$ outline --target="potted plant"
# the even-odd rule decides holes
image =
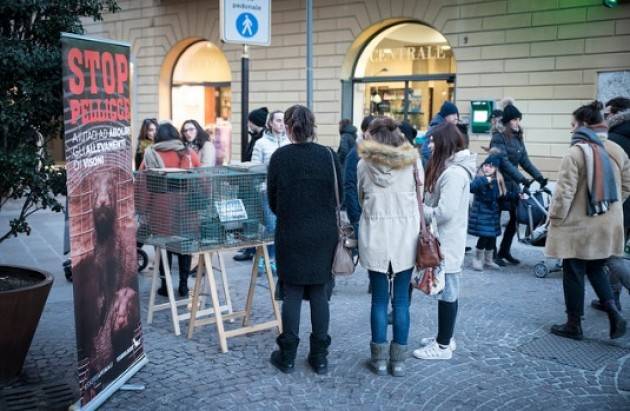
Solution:
[[[78,0],[63,2],[37,2],[3,1],[0,28],[0,214],[9,201],[18,202],[20,206],[18,213],[11,218],[6,232],[0,229],[0,243],[19,234],[30,234],[31,229],[27,221],[29,216],[41,209],[51,209],[56,212],[64,211],[58,196],[66,194],[64,169],[56,167],[47,150],[48,141],[61,135],[63,120],[60,32],[83,33],[80,17],[90,17],[98,21],[104,11],[118,11],[116,0]],[[0,266],[0,364],[0,379],[17,375],[21,369],[53,281],[52,275],[39,269],[13,266]]]

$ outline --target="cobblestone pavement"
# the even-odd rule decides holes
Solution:
[[[295,374],[285,375],[275,370],[267,360],[274,347],[275,332],[267,331],[228,340],[230,352],[220,354],[214,326],[206,326],[196,332],[192,340],[174,336],[167,311],[157,313],[153,324],[144,326],[145,348],[150,362],[129,382],[146,385],[146,390],[139,392],[117,392],[102,408],[106,410],[244,409],[288,410],[317,409],[361,410],[370,409],[394,410],[475,409],[484,410],[551,409],[555,410],[630,409],[630,335],[613,342],[607,338],[608,327],[605,314],[587,308],[584,324],[586,340],[577,342],[548,335],[549,325],[564,320],[561,273],[553,273],[543,280],[534,277],[532,267],[543,256],[540,249],[518,245],[514,253],[525,261],[520,267],[481,273],[472,272],[468,257],[462,281],[459,316],[455,334],[458,347],[451,361],[425,362],[411,358],[407,360],[408,374],[405,378],[375,377],[365,366],[369,353],[369,297],[365,270],[358,270],[351,278],[338,279],[331,305],[331,336],[330,373],[325,376],[316,376],[304,361],[308,352],[309,308],[305,303],[302,314],[301,344]],[[22,377],[0,390],[0,401],[5,390],[34,387],[44,384],[65,382],[76,398],[75,349],[71,285],[65,281],[61,268],[62,217],[42,212],[33,218],[33,235],[7,241],[0,248],[0,264],[10,262],[37,266],[55,273],[56,281],[34,340]],[[416,293],[412,299],[410,348],[415,348],[420,338],[436,334],[437,301]],[[227,256],[231,293],[237,309],[244,304],[249,272],[247,264],[234,262]],[[254,322],[271,318],[268,290],[259,283],[255,300]],[[143,316],[145,320],[149,285],[146,275],[141,275]],[[625,319],[630,320],[630,297],[625,293],[622,298]],[[595,296],[587,286],[587,303]],[[5,215],[0,217],[0,227],[7,222]]]

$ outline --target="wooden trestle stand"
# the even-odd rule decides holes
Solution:
[[[233,311],[226,271],[222,253],[232,249],[225,249],[196,253],[200,257],[191,298],[175,300],[172,275],[168,264],[164,264],[165,277],[168,299],[167,303],[155,304],[155,299],[160,281],[159,270],[160,261],[167,261],[167,252],[164,248],[156,247],[154,267],[149,302],[147,323],[151,325],[154,312],[162,310],[170,309],[175,334],[180,336],[180,321],[189,320],[188,338],[192,338],[195,328],[209,324],[216,324],[220,347],[222,352],[228,352],[227,340],[228,338],[268,329],[277,328],[278,333],[282,333],[282,327],[280,311],[274,297],[275,287],[266,243],[255,244],[256,252],[252,266],[251,275],[245,309],[238,312]],[[249,325],[258,274],[258,262],[260,257],[264,259],[266,276],[269,286],[270,298],[275,319],[261,324]],[[213,253],[218,256],[219,268],[225,304],[221,305],[215,273],[212,263]],[[241,327],[225,331],[224,320],[231,320],[243,318]],[[211,307],[205,308],[204,288],[209,287]],[[189,306],[189,311],[179,315],[178,306]]]

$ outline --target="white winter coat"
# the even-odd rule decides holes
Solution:
[[[358,164],[357,175],[359,200],[362,210],[359,226],[359,253],[361,265],[368,270],[383,273],[388,273],[390,263],[394,274],[413,268],[415,264],[416,249],[419,231],[419,216],[413,167],[413,163],[416,162],[422,180],[424,173],[417,150],[407,143],[398,148],[367,140],[358,144],[358,152],[361,159]]]
[[[445,273],[457,273],[462,271],[466,244],[470,193],[470,182],[475,173],[476,165],[476,155],[466,149],[455,154],[447,163],[447,167],[438,179],[433,192],[425,194],[425,203],[424,212],[427,223],[434,222],[437,227],[437,235],[441,243],[441,250],[444,256]]]
[[[290,144],[290,142],[285,133],[277,137],[270,131],[265,130],[262,137],[256,141],[253,150],[251,161],[255,163],[259,163],[268,166],[272,155],[278,148]]]

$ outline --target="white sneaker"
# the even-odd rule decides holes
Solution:
[[[413,354],[415,358],[429,360],[448,360],[452,358],[453,351],[448,347],[444,349],[440,348],[437,342],[434,342],[424,347],[414,350]]]
[[[434,338],[428,337],[426,338],[421,338],[420,342],[422,346],[426,346],[431,344],[435,342],[437,340]],[[456,351],[457,347],[454,337],[452,337],[450,342],[449,347],[452,351]]]

